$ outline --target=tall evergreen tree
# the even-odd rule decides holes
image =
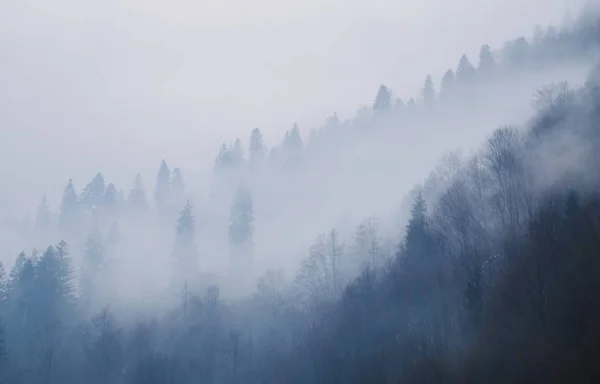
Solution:
[[[115,186],[113,183],[109,183],[106,187],[103,199],[103,206],[109,211],[114,212],[117,208],[119,204],[118,199],[118,194]]]
[[[219,149],[219,151],[216,157],[215,162],[215,170],[220,170],[225,168],[229,166],[230,164],[230,151],[226,144],[222,143]]]
[[[435,92],[433,83],[431,75],[428,75],[425,80],[423,90],[422,89],[423,95],[423,99],[425,104],[430,106],[434,104],[435,98]]]
[[[475,79],[476,75],[476,70],[466,55],[467,54],[463,54],[459,62],[456,72],[456,79],[459,84],[469,84]]]
[[[255,166],[262,163],[264,161],[266,154],[266,148],[264,142],[263,136],[261,132],[257,127],[251,131],[249,150],[249,161],[250,165]]]
[[[74,229],[79,223],[79,215],[78,198],[72,180],[70,179],[63,193],[59,217],[59,225],[62,230],[66,231],[70,231]]]
[[[172,205],[181,206],[185,200],[185,183],[183,175],[180,168],[175,168],[172,174],[172,178],[170,182],[171,192]]]
[[[231,165],[236,168],[240,167],[243,163],[244,161],[244,155],[243,146],[241,141],[238,137],[234,143],[231,149],[230,153],[231,159],[230,157]]]
[[[82,192],[80,199],[81,204],[88,210],[90,210],[95,207],[101,206],[103,204],[105,192],[105,181],[103,176],[99,171],[92,181],[86,185]]]
[[[290,132],[286,132],[283,144],[284,149],[288,155],[294,154],[300,151],[304,147],[304,142],[300,134],[300,130],[297,124],[294,124]]]
[[[484,76],[488,76],[493,73],[496,67],[496,62],[493,56],[491,49],[489,45],[486,44],[481,46],[479,57],[478,72]]]
[[[377,112],[388,110],[391,106],[391,102],[392,96],[391,92],[389,88],[382,84],[379,88],[373,106],[373,110]]]
[[[449,100],[454,92],[455,82],[455,77],[454,72],[449,68],[441,79],[440,98],[444,100]]]
[[[162,160],[157,176],[155,189],[155,193],[154,195],[157,207],[160,211],[164,213],[170,199],[170,187],[171,173],[169,169],[165,160]]]
[[[93,299],[97,296],[98,290],[98,286],[102,272],[106,266],[106,250],[104,240],[98,228],[93,227],[90,232],[86,241],[83,264],[83,268],[81,276],[81,283],[80,283],[84,305],[90,310],[90,305],[95,304]]]
[[[405,241],[405,246],[408,254],[413,255],[419,254],[425,250],[425,244],[427,241],[427,235],[428,231],[426,213],[426,203],[422,193],[419,192],[415,200],[411,209],[411,217],[407,225]]]
[[[230,244],[235,247],[249,246],[252,242],[252,237],[254,228],[253,223],[254,219],[253,214],[253,206],[252,197],[249,190],[244,187],[239,187],[233,202],[230,213],[229,236]]]
[[[195,218],[193,214],[193,208],[190,202],[187,201],[181,212],[177,222],[175,247],[173,252],[175,260],[175,278],[179,279],[181,278],[189,282],[189,279],[194,279],[198,271],[197,258],[197,252],[195,240]]]
[[[148,206],[146,196],[146,191],[142,181],[141,175],[137,174],[134,181],[132,188],[129,193],[128,200],[128,204],[131,210],[136,213],[141,213],[145,211]]]

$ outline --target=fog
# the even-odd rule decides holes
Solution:
[[[138,171],[149,181],[162,157],[185,170],[190,186],[199,193],[207,187],[208,172],[220,143],[239,136],[245,138],[253,127],[260,127],[268,143],[281,140],[284,131],[297,122],[305,135],[334,111],[344,118],[352,117],[358,105],[371,104],[375,88],[383,82],[405,99],[417,96],[425,76],[430,73],[437,79],[465,52],[474,61],[482,42],[498,48],[504,41],[521,35],[530,36],[535,25],[561,24],[567,6],[576,11],[580,4],[569,1],[486,2],[460,1],[397,2],[380,0],[366,3],[353,1],[261,2],[249,4],[240,1],[212,2],[107,1],[91,4],[64,0],[50,2],[30,1],[3,2],[0,14],[0,113],[3,192],[0,199],[2,211],[13,217],[37,204],[41,194],[46,192],[54,205],[66,180],[71,177],[80,185],[98,170],[120,185],[128,184]]]
[[[508,349],[528,340],[533,344],[506,383],[528,375],[538,349],[559,355],[566,330],[600,317],[580,318],[581,307],[595,307],[594,298],[577,296],[593,281],[597,239],[599,142],[596,130],[600,107],[600,4],[556,0],[481,4],[473,1],[401,3],[384,0],[248,4],[231,0],[217,2],[114,0],[93,4],[64,0],[47,3],[27,0],[0,5],[0,301],[0,382],[135,384],[239,383],[486,382],[503,363],[515,367]],[[537,346],[537,339],[558,343]]]

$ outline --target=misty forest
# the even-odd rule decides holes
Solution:
[[[155,165],[153,179],[133,174],[129,185],[115,185],[100,168],[86,180],[65,180],[61,199],[55,203],[39,190],[40,205],[11,224],[11,236],[23,252],[1,256],[0,269],[0,384],[30,384],[347,383],[590,383],[600,381],[600,101],[600,12],[590,5],[564,25],[537,27],[532,36],[516,38],[497,48],[482,44],[478,58],[464,55],[439,80],[420,72],[402,75],[424,77],[421,93],[403,101],[386,85],[374,84],[372,102],[347,119],[334,113],[317,129],[307,130],[291,121],[280,142],[268,143],[259,128],[248,127],[248,134],[214,149],[212,176],[201,197],[188,191],[187,177],[197,171],[164,160]],[[402,162],[403,153],[439,147],[425,173],[415,171],[419,164]],[[481,127],[473,148],[460,148],[459,132],[465,125]],[[415,185],[402,191],[389,181],[403,178],[410,173]],[[562,69],[578,67],[580,76],[570,76]]]

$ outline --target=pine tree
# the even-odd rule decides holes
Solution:
[[[172,174],[172,178],[170,182],[171,192],[172,205],[177,206],[181,206],[185,200],[185,183],[183,175],[179,168],[175,168]]]
[[[494,58],[489,45],[486,44],[481,47],[479,55],[479,60],[478,69],[479,73],[485,76],[488,76],[493,73],[496,67],[496,62]]]
[[[456,79],[459,84],[469,84],[475,79],[476,75],[476,70],[467,57],[464,53],[459,62],[456,72]]]
[[[144,212],[147,208],[146,192],[140,174],[137,174],[134,181],[133,186],[129,193],[128,200],[128,204],[132,211],[136,213],[140,213]]]
[[[435,98],[435,92],[433,83],[431,75],[428,75],[426,78],[424,83],[424,87],[422,91],[423,93],[423,99],[425,103],[425,104],[430,106],[434,104]]]
[[[116,211],[119,204],[117,191],[115,186],[112,182],[106,187],[103,199],[103,205],[108,211],[112,212]]]
[[[97,292],[97,286],[99,281],[99,277],[106,264],[106,251],[104,242],[100,232],[96,227],[93,227],[88,236],[85,246],[83,265],[83,269],[81,277],[81,281],[82,297],[85,305],[89,308]]]
[[[249,150],[249,163],[253,166],[260,164],[264,161],[266,154],[266,148],[264,142],[263,136],[261,132],[257,127],[251,131]]]
[[[74,303],[74,285],[73,281],[74,277],[66,243],[62,242],[56,247],[49,246],[36,264],[35,294],[39,301],[37,305],[37,309],[44,315],[39,319],[54,327],[58,327],[65,319],[69,315]]]
[[[391,105],[391,99],[392,97],[390,89],[384,85],[381,85],[377,93],[373,106],[373,110],[377,112],[381,112],[389,109]]]
[[[173,251],[176,265],[175,272],[176,278],[182,278],[186,281],[193,279],[197,271],[197,253],[195,241],[195,218],[193,215],[193,208],[190,202],[187,201],[181,212],[177,222],[175,247]]]
[[[170,187],[171,173],[169,169],[165,160],[162,160],[157,176],[155,190],[155,199],[157,207],[160,211],[164,213],[170,199]]]
[[[411,218],[407,226],[405,241],[405,247],[409,255],[415,255],[419,254],[426,249],[425,243],[427,242],[427,236],[428,232],[426,214],[426,203],[422,193],[418,193],[411,209]]]
[[[297,124],[294,124],[291,131],[287,132],[283,142],[283,147],[287,154],[289,155],[297,153],[303,148],[304,144],[303,140],[300,134],[300,130]]]
[[[225,168],[229,166],[230,164],[230,152],[226,144],[222,143],[220,147],[219,152],[216,157],[215,162],[215,170],[220,170]]]
[[[450,69],[448,69],[442,78],[441,83],[440,94],[440,98],[444,100],[449,100],[452,95],[454,91],[455,83],[455,77],[454,72]]]
[[[251,245],[253,232],[253,204],[250,192],[245,187],[239,187],[231,208],[230,214],[229,235],[230,244],[235,247]]]
[[[230,153],[230,157],[231,165],[236,168],[240,167],[244,162],[244,155],[243,146],[241,141],[238,137],[234,143],[231,149]]]
[[[81,197],[81,202],[88,210],[102,205],[104,199],[105,189],[105,182],[102,174],[98,172],[92,181],[88,183],[82,192]]]
[[[72,180],[70,179],[63,193],[59,217],[59,225],[62,230],[66,231],[70,231],[76,228],[78,224],[79,219],[79,215],[78,198]]]

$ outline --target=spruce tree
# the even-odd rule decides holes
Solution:
[[[468,58],[464,53],[459,62],[456,72],[456,79],[459,84],[468,84],[475,80],[476,74],[476,70]]]
[[[134,181],[132,188],[129,193],[128,199],[128,204],[130,208],[133,212],[137,214],[142,213],[146,210],[148,206],[146,196],[146,191],[143,184],[142,179],[140,174],[137,174]]]
[[[115,186],[112,182],[106,187],[103,199],[103,206],[110,212],[115,212],[119,204],[118,199],[118,194]]]
[[[80,286],[82,291],[82,299],[88,310],[96,295],[100,276],[106,265],[106,251],[104,241],[100,232],[96,227],[93,227],[90,232],[86,240]]]
[[[170,187],[171,173],[169,169],[165,160],[162,160],[157,176],[155,189],[155,193],[154,195],[157,207],[163,214],[166,209],[170,198]]]
[[[266,155],[266,148],[264,144],[264,140],[261,132],[257,127],[251,131],[249,150],[249,162],[253,167],[263,162]]]
[[[95,207],[101,206],[103,202],[104,198],[105,190],[105,183],[103,175],[99,171],[92,181],[86,185],[82,192],[81,197],[81,203],[89,210]]]
[[[185,183],[183,175],[180,168],[175,168],[172,173],[172,177],[170,182],[171,194],[171,201],[172,205],[179,207],[185,200]]]
[[[254,231],[253,223],[254,219],[253,214],[253,204],[250,192],[244,187],[239,187],[232,205],[230,213],[229,236],[230,244],[235,247],[240,247],[250,245],[252,241],[253,229]]]
[[[479,55],[479,59],[478,70],[480,74],[484,76],[488,76],[492,74],[496,67],[496,63],[492,53],[489,45],[486,44],[481,47]]]
[[[195,218],[193,215],[193,208],[189,200],[187,201],[181,212],[177,222],[175,244],[173,254],[175,261],[175,279],[183,278],[185,282],[194,278],[197,272],[197,253],[195,241]]]
[[[435,100],[435,92],[433,83],[431,75],[428,75],[425,80],[423,91],[422,89],[424,103],[429,106],[433,105],[433,104]]]
[[[78,198],[72,180],[70,179],[63,193],[59,216],[59,224],[60,228],[64,231],[70,231],[76,228],[79,223],[79,215]]]
[[[440,97],[441,99],[446,100],[450,99],[454,91],[455,83],[455,77],[454,72],[449,68],[444,75],[441,80]]]
[[[389,88],[382,84],[379,88],[373,105],[373,110],[376,112],[381,112],[387,110],[391,107],[391,102],[392,96],[391,92]]]

